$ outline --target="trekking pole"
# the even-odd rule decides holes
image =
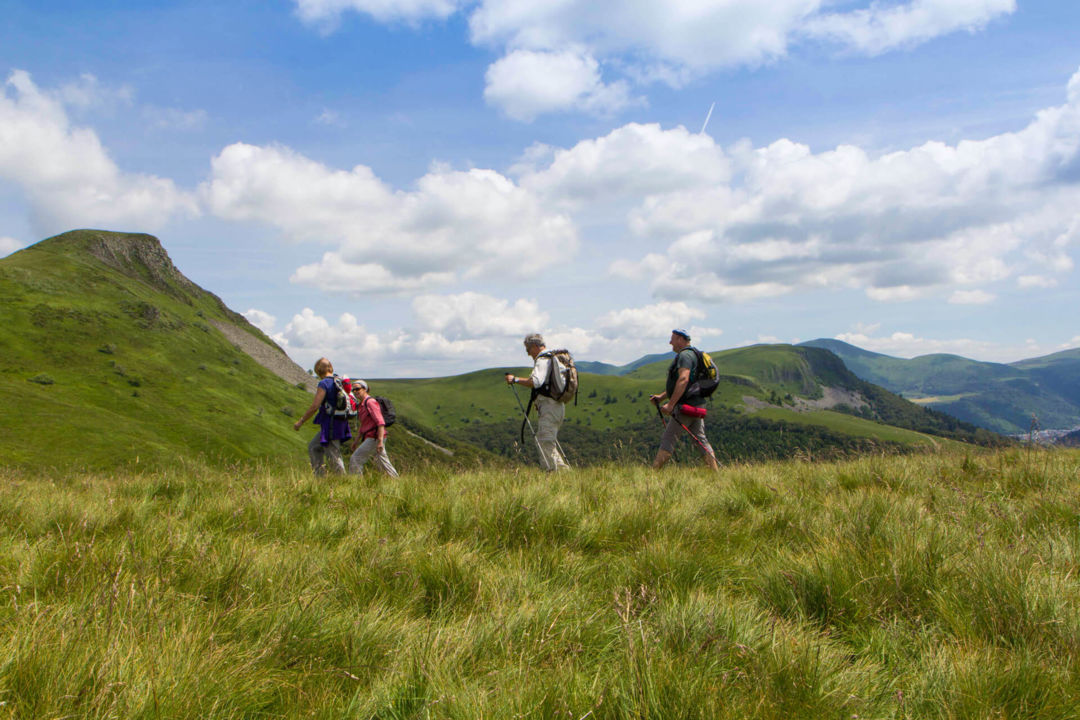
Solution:
[[[522,403],[514,385],[508,385],[512,392],[524,416],[525,421],[528,427],[540,454],[544,455],[533,427],[523,404]]]
[[[715,454],[708,449],[689,429],[686,425],[681,422],[676,416],[677,408],[673,411],[672,416],[676,421],[698,445],[706,455],[715,458]]]

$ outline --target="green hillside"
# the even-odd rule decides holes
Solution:
[[[869,352],[838,340],[820,339],[803,343],[803,347],[825,348],[839,356],[851,371],[862,379],[879,385],[924,405],[949,414],[967,422],[1002,433],[1023,433],[1029,430],[1034,414],[1043,428],[1069,428],[1080,425],[1080,349],[1069,350],[1049,356],[1005,364],[982,362],[954,355],[936,354],[905,359]]]
[[[292,365],[277,346],[215,296],[194,285],[177,270],[156,237],[82,229],[48,239],[0,260],[0,391],[7,412],[0,414],[0,463],[14,467],[109,468],[126,465],[161,467],[184,463],[274,462],[300,466],[306,465],[306,444],[314,431],[295,432],[291,426],[312,400],[310,391],[267,370],[227,338],[218,327],[239,331]],[[405,433],[397,433],[394,442],[412,462],[444,459],[445,455]],[[459,461],[477,455],[466,446],[458,456]]]
[[[297,434],[291,424],[311,402],[311,378],[249,322],[182,275],[155,237],[82,229],[54,237],[0,260],[0,344],[0,393],[12,411],[0,417],[0,463],[13,467],[111,469],[123,466],[162,468],[180,464],[271,463],[304,468],[311,428]],[[714,353],[723,380],[710,405],[709,432],[720,458],[727,461],[936,446],[942,439],[993,443],[994,437],[912,404],[856,377],[829,351],[785,345],[764,345]],[[400,420],[391,433],[391,451],[399,470],[430,465],[465,467],[533,458],[531,444],[519,442],[521,407],[528,399],[503,383],[504,369],[490,369],[447,378],[376,381],[371,390],[394,399]],[[648,395],[661,391],[670,355],[647,356],[625,366],[598,366],[603,374],[583,373],[577,407],[571,407],[560,439],[576,465],[613,460],[644,461],[655,452],[661,425]]]

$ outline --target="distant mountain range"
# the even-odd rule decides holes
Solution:
[[[978,361],[951,354],[934,354],[905,359],[868,351],[838,340],[818,339],[806,342],[801,346],[827,349],[842,359],[847,367],[861,379],[882,386],[919,404],[947,413],[972,424],[1003,433],[1027,433],[1032,427],[1033,419],[1041,429],[1071,429],[1080,426],[1080,349],[1072,349],[1046,356],[1005,364]]]

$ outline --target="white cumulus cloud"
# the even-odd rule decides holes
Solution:
[[[549,348],[568,348],[579,359],[595,359],[616,363],[626,363],[647,353],[668,352],[668,341],[672,327],[688,328],[696,344],[713,345],[723,332],[718,328],[701,326],[694,321],[706,319],[706,313],[679,302],[610,311],[586,323],[589,328],[554,321],[537,300],[522,298],[511,300],[473,292],[445,295],[420,295],[412,302],[412,320],[399,328],[382,332],[369,331],[352,313],[342,313],[335,321],[306,308],[295,315],[280,332],[273,317],[262,311],[251,309],[244,315],[280,344],[298,362],[307,368],[320,356],[330,357],[338,371],[352,375],[370,375],[373,367],[385,376],[438,376],[496,366],[524,367],[530,363],[523,350],[521,340],[527,333],[541,332]]]
[[[658,339],[663,339],[676,327],[684,329],[693,321],[705,318],[704,311],[691,307],[683,302],[664,302],[642,307],[629,308],[608,312],[597,319],[597,330],[606,337],[616,337],[628,335],[650,337],[654,342]]]
[[[413,191],[394,191],[363,165],[347,171],[328,168],[287,148],[231,144],[212,160],[212,177],[200,187],[202,195],[214,215],[231,220],[255,221],[270,224],[291,240],[317,242],[334,246],[319,262],[298,269],[292,280],[344,292],[414,292],[482,276],[527,277],[573,255],[578,244],[576,227],[567,215],[545,209],[536,195],[494,170],[474,169],[462,172],[437,167],[417,181]]]
[[[176,216],[198,214],[198,206],[194,197],[176,187],[171,180],[143,174],[125,172],[118,167],[91,129],[74,125],[69,118],[65,101],[90,103],[94,84],[86,82],[60,92],[51,93],[40,89],[25,71],[14,71],[8,78],[0,97],[0,177],[20,187],[30,203],[34,228],[44,235],[80,227],[132,227],[154,231]]]
[[[412,305],[415,314],[422,328],[439,333],[451,339],[523,336],[547,325],[549,316],[539,308],[539,303],[534,300],[520,299],[511,304],[509,301],[474,292],[468,292],[455,295],[423,295],[414,299]]]
[[[819,153],[786,138],[757,149],[744,142],[706,154],[682,152],[678,143],[667,145],[661,162],[670,167],[711,165],[714,182],[689,182],[690,176],[673,174],[669,187],[642,191],[628,223],[641,247],[651,248],[635,262],[624,257],[610,265],[616,276],[649,280],[659,299],[746,300],[817,288],[861,288],[875,300],[903,301],[943,291],[959,291],[958,301],[986,300],[975,290],[1014,276],[1049,278],[1072,270],[1072,252],[1080,235],[1075,209],[1080,202],[1080,188],[1074,183],[1080,164],[1080,72],[1071,82],[1066,104],[1042,110],[1023,130],[950,145],[938,142],[877,156],[851,144]],[[564,177],[559,167],[569,165],[573,154],[596,155],[585,143],[569,151],[547,153],[560,159],[546,167],[532,167],[522,183],[556,197]],[[601,187],[611,186],[601,163],[589,170]],[[662,145],[639,143],[639,154]],[[687,135],[681,128],[665,133]]]
[[[252,308],[241,314],[253,325],[268,335],[274,333],[276,326],[276,317],[262,310]]]
[[[606,84],[602,81],[598,63],[591,55],[570,50],[556,52],[516,50],[492,64],[487,70],[484,97],[489,104],[500,109],[512,118],[527,122],[544,113],[572,110],[580,110],[599,115],[614,113],[640,101],[631,97],[629,86],[624,80]]]

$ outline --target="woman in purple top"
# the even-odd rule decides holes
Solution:
[[[320,378],[313,402],[301,419],[294,424],[294,429],[298,431],[314,414],[314,424],[319,425],[320,429],[308,446],[309,458],[316,476],[324,475],[326,465],[334,472],[341,474],[345,472],[341,449],[342,441],[352,439],[347,417],[335,417],[334,410],[338,390],[333,377],[334,373],[332,364],[326,357],[318,359],[314,367],[315,374]]]

